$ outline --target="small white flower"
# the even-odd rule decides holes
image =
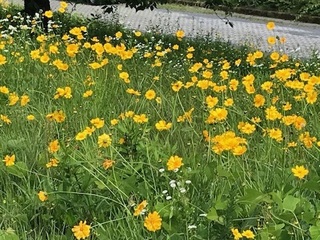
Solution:
[[[195,225],[190,225],[189,224],[188,229],[196,229],[198,227]]]
[[[187,184],[191,184],[191,180],[186,180],[185,183]]]
[[[173,198],[170,196],[166,196],[166,200],[171,200]]]
[[[174,180],[170,180],[169,184],[171,185],[172,184],[177,182]]]
[[[166,170],[164,168],[160,168],[159,171],[161,173],[162,173]]]
[[[168,190],[163,190],[162,192],[163,194],[167,194],[168,192]]]
[[[185,193],[186,191],[186,189],[185,188],[181,188],[179,189],[181,193]]]
[[[206,217],[208,215],[205,213],[203,213],[198,215],[201,217]]]

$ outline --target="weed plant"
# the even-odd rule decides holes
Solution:
[[[307,60],[294,59],[279,50],[267,53],[245,47],[235,47],[228,43],[206,39],[186,39],[181,29],[173,37],[126,30],[117,25],[104,35],[99,26],[81,19],[79,25],[61,20],[73,20],[64,10],[66,3],[61,2],[60,13],[54,13],[48,34],[41,31],[41,18],[27,19],[10,13],[7,6],[2,6],[0,12],[7,17],[1,20],[0,59],[0,155],[3,161],[0,167],[0,194],[1,204],[0,239],[237,239],[317,239],[320,231],[319,222],[319,105],[320,63],[317,57]],[[267,39],[274,49],[285,45],[285,39],[276,37],[276,27],[271,22],[266,25],[275,39]],[[94,35],[91,26],[96,26]]]

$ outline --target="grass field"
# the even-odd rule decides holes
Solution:
[[[285,38],[277,36],[277,27],[271,22],[265,24],[270,31],[269,43],[273,51],[266,53],[245,46],[237,47],[225,42],[203,38],[186,39],[182,28],[173,37],[123,29],[98,38],[91,35],[89,25],[72,26],[67,32],[66,13],[62,13],[67,5],[62,1],[60,12],[54,13],[48,33],[42,32],[40,19],[26,19],[11,12],[10,7],[1,6],[1,14],[7,17],[1,20],[0,62],[0,155],[3,161],[0,167],[1,204],[0,239],[158,239],[317,239],[320,234],[319,166],[320,135],[318,94],[320,81],[320,60],[314,57],[309,59],[295,59],[278,50],[285,47]],[[45,12],[46,17],[52,18],[52,12]]]

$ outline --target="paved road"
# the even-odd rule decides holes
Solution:
[[[262,50],[271,50],[266,39],[270,36],[274,36],[285,37],[287,40],[284,46],[276,49],[298,57],[308,57],[313,51],[317,51],[320,58],[320,25],[301,23],[290,21],[278,20],[266,18],[234,17],[228,19],[234,24],[233,28],[226,24],[214,14],[205,14],[181,12],[162,9],[148,10],[136,12],[134,9],[127,8],[123,5],[119,5],[116,12],[113,17],[113,21],[118,21],[128,28],[134,29],[138,29],[143,31],[154,30],[167,33],[173,33],[178,29],[183,29],[187,36],[205,35],[214,38],[218,37],[225,40],[229,40],[234,44],[248,43],[252,44]],[[92,13],[98,14],[102,13],[101,7],[78,4],[75,6],[69,6],[69,10],[81,15],[88,16]],[[271,20],[276,23],[276,27],[274,31],[267,30],[266,23]],[[51,8],[56,11],[59,6],[59,1],[55,0],[50,0]],[[23,0],[7,0],[11,3],[23,5]],[[110,15],[107,15],[103,18],[110,19]]]

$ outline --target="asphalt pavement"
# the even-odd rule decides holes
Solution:
[[[284,52],[292,56],[301,57],[307,57],[315,52],[320,58],[320,25],[290,21],[280,20],[268,18],[243,16],[228,17],[228,20],[233,23],[233,27],[225,23],[225,20],[215,14],[205,14],[176,11],[165,9],[146,10],[137,12],[133,9],[127,8],[123,5],[118,5],[114,14],[103,14],[103,10],[98,6],[79,4],[74,5],[70,4],[67,11],[89,17],[93,14],[100,15],[100,17],[109,21],[116,21],[122,24],[129,29],[145,31],[156,31],[162,33],[174,33],[179,29],[185,30],[186,36],[192,37],[199,36],[205,36],[213,39],[218,38],[237,44],[247,43],[265,51],[271,51],[275,50]],[[286,43],[270,47],[267,41],[268,36],[286,37]],[[55,0],[50,0],[51,9],[55,11],[59,8],[59,1]],[[266,23],[270,21],[274,21],[276,25],[275,29],[271,31],[266,28]],[[8,2],[19,5],[23,5],[23,0],[8,0]]]

